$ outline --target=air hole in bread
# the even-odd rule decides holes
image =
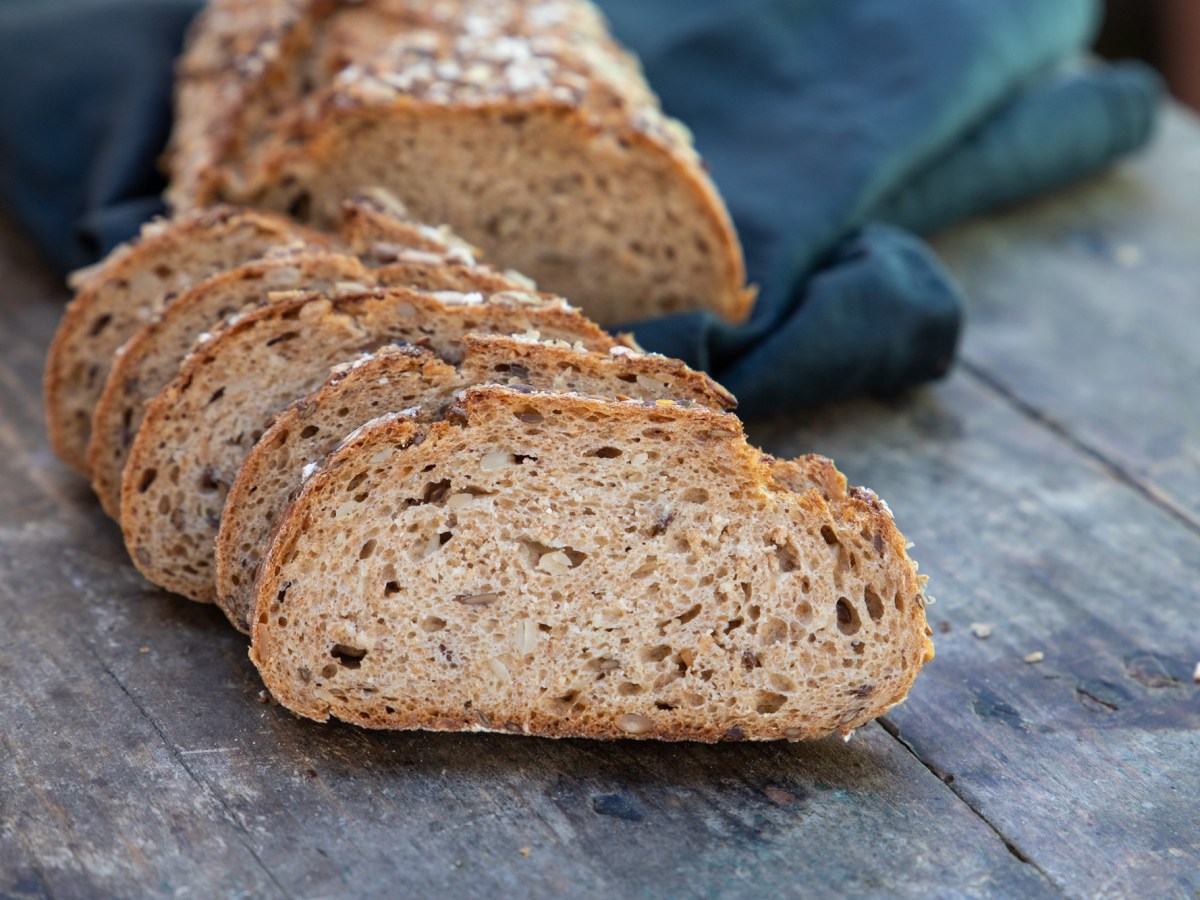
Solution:
[[[146,493],[153,484],[157,477],[158,472],[156,468],[150,468],[143,473],[138,486],[139,493]]]
[[[686,502],[697,504],[703,504],[709,502],[710,498],[709,492],[703,488],[690,488],[682,494],[682,499]]]
[[[896,592],[894,600],[894,605],[898,612],[903,612],[905,608],[905,601],[900,592]]]
[[[836,603],[837,620],[839,631],[846,635],[854,635],[860,630],[861,620],[857,611],[849,602],[847,598],[841,596]]]
[[[104,314],[94,321],[88,333],[90,337],[96,337],[112,322],[112,314]]]
[[[771,617],[761,623],[757,633],[760,641],[764,646],[785,641],[788,636],[788,624],[777,617]]]
[[[668,657],[671,653],[671,647],[667,645],[658,645],[658,646],[643,649],[640,654],[640,659],[644,662],[660,662]]]
[[[638,683],[626,681],[621,683],[617,689],[617,693],[621,696],[633,696],[643,693],[644,687]]]
[[[864,597],[864,602],[867,608],[868,614],[873,621],[879,621],[883,618],[884,610],[883,603],[879,595],[869,586],[865,588]]]
[[[389,581],[384,584],[384,597],[391,597],[398,593],[400,589],[398,583],[395,581]]]
[[[587,454],[587,456],[608,459],[616,458],[622,455],[621,449],[615,447],[608,446],[597,449]]]
[[[337,660],[339,665],[348,669],[359,669],[362,660],[367,654],[367,650],[349,645],[338,643],[333,646],[331,650],[331,655]]]
[[[831,546],[840,544],[839,538],[833,528],[828,525],[823,525],[820,532],[826,544]]]
[[[368,472],[363,471],[356,474],[346,486],[346,493],[353,493],[366,479],[368,476]]]
[[[301,430],[299,434],[300,438],[306,440],[316,436],[320,431],[320,427],[313,425],[308,425]]]
[[[785,695],[767,691],[758,691],[756,694],[755,711],[761,714],[771,714],[779,711],[786,702],[787,699]]]
[[[420,626],[426,633],[435,633],[444,629],[447,624],[446,620],[436,616],[427,616],[421,622]]]
[[[223,386],[213,393],[208,400],[206,405],[210,405],[218,401],[224,397],[226,390],[227,389]]]
[[[359,560],[367,560],[374,552],[378,543],[373,537],[365,542],[360,549],[359,556]]]
[[[307,191],[301,191],[291,200],[287,206],[287,212],[290,217],[301,223],[307,223],[310,219],[312,208],[312,201],[311,194]]]
[[[780,573],[789,573],[801,568],[801,561],[794,546],[790,543],[785,541],[782,545],[775,546],[774,550],[779,566]]]
[[[320,672],[321,677],[325,679],[330,679],[336,676],[339,670],[337,665],[330,663],[323,666]]]

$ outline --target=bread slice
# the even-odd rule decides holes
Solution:
[[[307,482],[276,528],[257,581],[252,656],[274,698],[297,714],[322,721],[332,717],[370,728],[502,731],[549,736],[694,740],[817,738],[834,731],[847,734],[902,700],[931,651],[921,581],[887,509],[868,492],[793,491],[773,479],[771,462],[746,444],[736,417],[700,408],[482,387],[469,389],[446,421],[426,424],[393,415],[354,433]]]
[[[87,458],[94,488],[106,512],[115,519],[119,517],[121,476],[146,406],[176,375],[185,356],[200,335],[218,330],[223,319],[265,305],[273,293],[302,289],[323,292],[357,293],[372,287],[407,287],[425,290],[498,292],[523,289],[524,282],[476,264],[465,264],[463,252],[452,236],[436,231],[431,238],[403,232],[417,227],[386,218],[370,227],[375,237],[386,227],[393,241],[406,237],[425,247],[443,247],[443,252],[405,248],[393,242],[374,245],[376,257],[386,245],[391,264],[368,270],[358,258],[326,251],[278,252],[217,275],[176,297],[152,320],[144,325],[120,350],[94,412]]]
[[[373,265],[381,265],[396,261],[401,256],[424,253],[437,255],[457,264],[475,265],[480,254],[478,249],[460,238],[448,226],[434,226],[416,222],[402,202],[388,191],[376,186],[358,190],[342,205],[338,225],[338,235],[349,251]]]
[[[227,497],[216,545],[217,601],[235,626],[249,634],[254,574],[275,520],[299,490],[305,472],[310,472],[349,432],[387,411],[410,410],[418,419],[436,416],[458,391],[480,383],[520,384],[524,389],[576,393],[605,398],[671,399],[718,409],[732,409],[736,400],[707,376],[662,356],[637,354],[621,346],[606,354],[524,336],[470,335],[464,339],[465,357],[457,369],[428,356],[391,347],[335,368],[330,378],[315,392],[293,403],[276,418],[245,460]]]
[[[565,0],[544,16],[527,4],[464,2],[449,5],[447,19],[418,29],[389,13],[390,4],[370,3],[311,18],[312,50],[295,61],[307,79],[283,78],[277,116],[263,127],[239,126],[243,138],[207,155],[180,153],[172,170],[171,202],[184,209],[218,200],[282,210],[324,228],[337,217],[343,199],[366,184],[394,191],[419,220],[448,223],[496,264],[520,270],[548,290],[570,297],[603,325],[690,309],[709,309],[733,321],[746,317],[753,297],[746,289],[743,257],[729,215],[699,160],[687,129],[664,115],[635,62],[609,38],[595,9],[583,0]],[[181,96],[176,129],[196,131],[195,121],[226,123],[231,112]],[[298,83],[303,84],[300,96],[284,95]]]
[[[66,311],[48,353],[45,376],[45,407],[51,447],[58,457],[82,474],[88,474],[86,455],[94,406],[102,391],[116,350],[142,325],[162,309],[170,295],[186,289],[216,273],[263,255],[270,248],[299,241],[308,246],[324,247],[328,240],[275,214],[219,207],[168,220],[158,220],[145,226],[138,238],[113,252],[105,261],[73,281],[80,289]]]
[[[362,292],[372,283],[369,272],[358,258],[325,251],[273,254],[220,273],[179,294],[127,341],[116,358],[94,410],[87,459],[93,487],[105,511],[115,519],[119,515],[121,475],[147,403],[177,375],[182,362],[198,338],[208,332],[217,330],[223,319],[266,304],[271,292],[305,289],[331,293],[339,284]]]
[[[390,343],[416,343],[455,363],[461,356],[461,337],[472,332],[511,332],[532,329],[595,349],[607,350],[615,340],[560,299],[509,291],[484,298],[481,293],[425,292],[399,289],[331,298],[309,293],[253,311],[197,347],[175,378],[148,406],[123,474],[120,521],[134,563],[153,582],[202,602],[214,599],[213,549],[225,496],[245,456],[269,426],[270,417],[322,384],[332,366],[351,359],[357,354]]]

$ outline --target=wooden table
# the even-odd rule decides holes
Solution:
[[[0,896],[453,896],[760,897],[844,894],[1200,897],[1200,686],[1192,681],[1200,651],[1200,127],[1174,112],[1152,152],[1097,182],[945,235],[937,246],[969,289],[969,323],[961,361],[948,381],[895,401],[855,403],[800,418],[750,425],[751,436],[779,455],[823,451],[890,501],[939,602],[930,609],[939,651],[906,704],[847,743],[694,746],[525,739],[505,736],[370,733],[344,726],[314,726],[264,702],[243,641],[216,612],[153,590],[135,573],[85,485],[51,459],[43,432],[38,380],[65,293],[10,229],[0,236],[0,881]]]

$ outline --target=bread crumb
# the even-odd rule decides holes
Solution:
[[[150,652],[150,648],[147,646],[143,646],[139,648],[139,653],[143,654],[147,654]]]
[[[796,801],[795,795],[788,791],[774,786],[768,786],[763,789],[763,794],[772,802],[778,805],[786,805]]]
[[[1028,654],[1023,658],[1025,663],[1032,664],[1040,663],[1044,660],[1045,656],[1044,652],[1040,651],[1035,651]]]
[[[1193,675],[1193,680],[1198,683],[1200,683],[1200,661],[1196,665]]]
[[[531,847],[522,847],[519,852],[523,857],[528,858],[531,856]]]
[[[994,629],[994,625],[990,623],[970,623],[970,629],[973,635],[979,639],[988,639],[992,634]]]

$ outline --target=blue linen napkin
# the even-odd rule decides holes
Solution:
[[[644,344],[710,371],[736,394],[746,416],[791,410],[856,394],[898,391],[939,377],[952,362],[960,327],[959,291],[927,247],[904,228],[924,233],[1089,176],[1149,140],[1162,90],[1155,75],[1135,63],[1062,72],[1062,62],[1079,58],[1093,33],[1099,8],[1090,0],[601,0],[618,37],[639,54],[666,110],[687,122],[734,216],[760,296],[750,321],[736,327],[699,312],[629,324]],[[62,272],[94,261],[161,209],[155,160],[169,132],[171,68],[197,0],[0,0],[0,206],[30,233],[49,261]]]

